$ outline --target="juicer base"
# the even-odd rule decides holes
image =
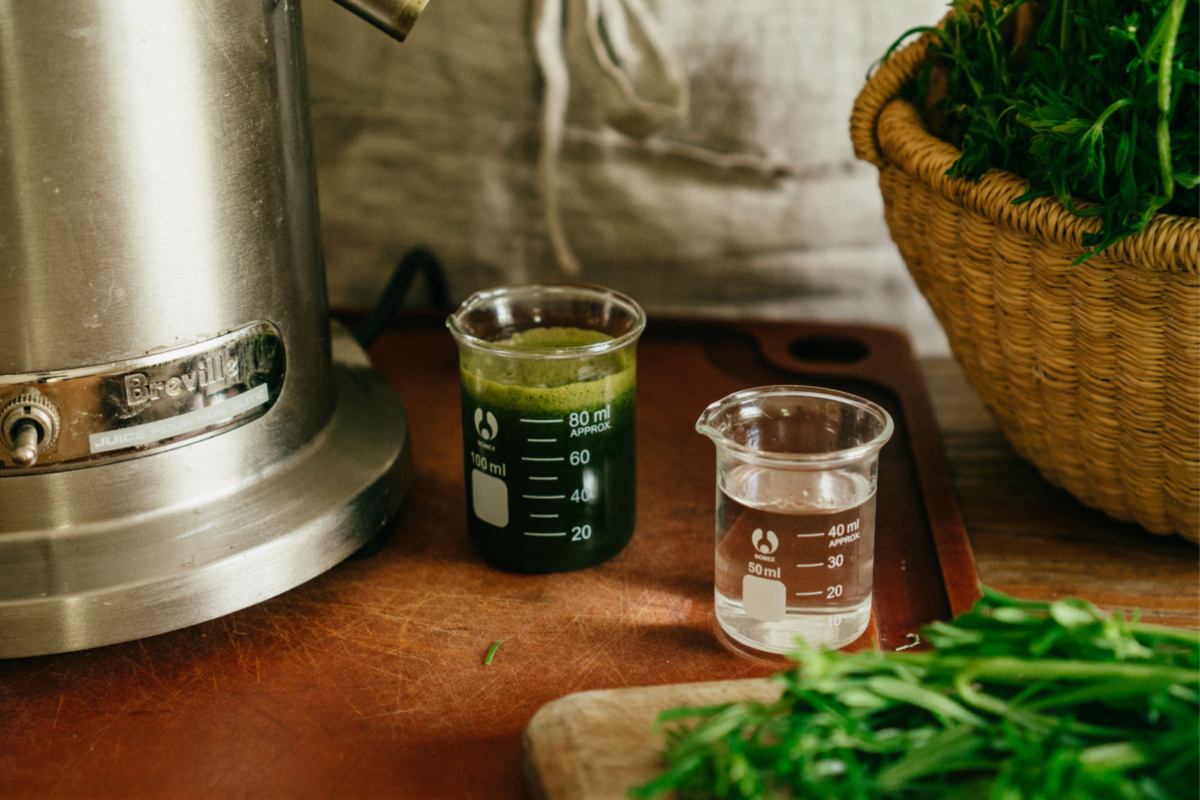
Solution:
[[[140,512],[87,525],[54,524],[52,512],[43,531],[5,531],[0,519],[0,659],[72,651],[137,639],[186,627],[254,605],[295,587],[328,570],[372,540],[395,517],[411,488],[412,455],[404,403],[344,330],[335,329],[333,347],[337,403],[329,422],[306,446],[258,474],[247,475],[236,491],[219,497],[187,498],[188,475],[175,476],[181,490],[165,500],[162,511],[149,515]],[[89,553],[112,559],[112,547],[125,547],[130,540],[138,543],[119,577],[87,572]],[[0,478],[1,499],[17,502],[21,477]],[[123,470],[139,460],[74,471],[64,479],[86,481],[93,470]],[[198,465],[202,470],[223,468],[211,462]],[[269,416],[251,424],[268,426]]]

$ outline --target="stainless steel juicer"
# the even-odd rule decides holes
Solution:
[[[0,0],[0,658],[52,653],[135,639],[217,617],[281,593],[330,568],[380,532],[398,511],[411,481],[411,454],[404,405],[347,333],[331,328],[322,256],[298,0]],[[425,2],[338,1],[402,39]]]

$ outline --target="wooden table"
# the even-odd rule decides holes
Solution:
[[[690,432],[696,399],[671,392],[656,373],[644,375],[639,407],[639,447],[650,447],[640,467],[639,532],[626,552],[597,569],[540,578],[507,575],[482,564],[465,538],[458,403],[444,393],[457,368],[449,337],[415,339],[392,330],[371,351],[409,406],[416,460],[416,484],[391,541],[373,557],[349,561],[303,586],[252,608],[182,631],[90,651],[0,662],[0,797],[248,797],[520,798],[525,792],[520,750],[520,732],[541,704],[579,690],[764,676],[774,669],[733,655],[719,646],[711,632],[712,452],[709,442]],[[1145,619],[1194,629],[1200,627],[1200,574],[1195,546],[1110,521],[1047,484],[1013,453],[951,361],[923,365],[981,580],[998,589],[1031,599],[1078,595],[1108,607],[1141,607]],[[654,344],[642,365],[659,370],[672,354]],[[503,640],[491,666],[481,662],[496,640]],[[458,576],[451,587],[437,580],[447,570]]]
[[[953,360],[941,359],[922,363],[982,583],[1019,597],[1045,599],[1077,595],[1108,609],[1140,609],[1143,621],[1200,630],[1200,573],[1197,547],[1177,537],[1154,535],[1135,525],[1118,523],[1099,512],[1084,507],[1069,494],[1048,484],[1032,466],[1017,456]]]

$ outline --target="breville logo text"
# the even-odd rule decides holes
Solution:
[[[219,351],[207,355],[193,364],[192,372],[182,372],[178,375],[162,380],[151,381],[145,373],[132,373],[124,377],[125,396],[127,404],[131,407],[158,400],[164,397],[174,397],[216,384],[222,387],[235,381],[238,375],[239,367],[237,359],[226,357],[225,353]]]

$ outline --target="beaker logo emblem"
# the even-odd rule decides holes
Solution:
[[[486,421],[485,420],[484,412],[481,408],[477,408],[474,415],[474,424],[478,434],[483,440],[488,441],[495,438],[498,433],[498,424],[496,419],[492,412],[486,412]]]
[[[778,539],[775,533],[769,530],[765,532],[765,541],[763,541],[764,537],[764,531],[760,528],[754,530],[752,537],[752,546],[760,553],[766,555],[773,554],[778,548]]]

